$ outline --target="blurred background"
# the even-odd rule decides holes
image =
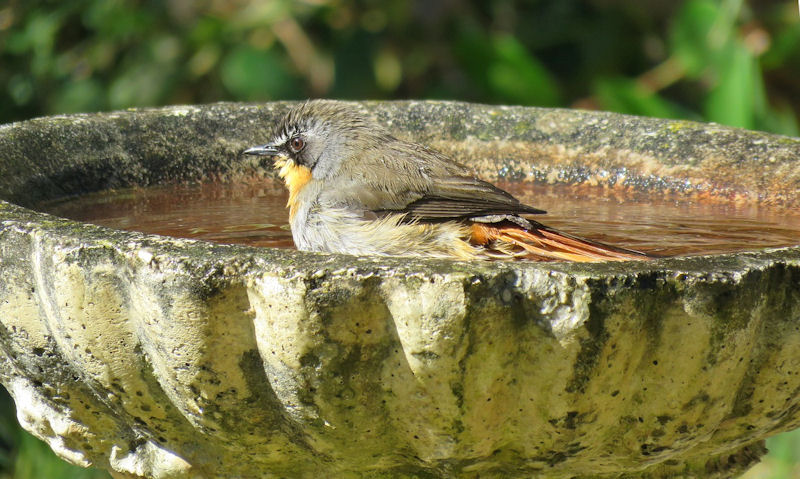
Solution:
[[[692,119],[797,136],[800,107],[800,17],[796,0],[484,0],[302,0],[138,0],[0,0],[0,124],[52,114],[222,101],[260,101],[322,97],[349,99],[451,99],[477,102],[598,109],[648,116]],[[17,428],[11,399],[0,393],[0,478],[85,478],[108,477],[103,471],[74,468],[57,460],[46,446]],[[800,430],[768,440],[771,455],[746,478],[800,478]]]
[[[109,110],[152,105],[326,97],[353,99],[430,98],[481,102],[599,109],[653,116],[704,120],[797,136],[800,105],[800,20],[795,0],[567,0],[549,1],[389,0],[385,1],[319,0],[292,1],[220,0],[73,0],[69,1],[7,0],[0,2],[0,123],[57,113]]]

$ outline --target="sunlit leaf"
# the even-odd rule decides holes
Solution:
[[[401,61],[393,51],[385,49],[377,53],[373,60],[373,65],[374,73],[377,85],[384,91],[391,91],[397,88],[401,81],[403,73]]]
[[[741,45],[735,44],[720,54],[719,76],[716,86],[710,91],[705,104],[705,115],[708,120],[727,125],[746,128],[753,128],[757,96],[760,93],[757,88],[757,77],[761,75],[757,62],[750,51]]]
[[[671,38],[672,51],[677,57],[690,77],[696,77],[706,69],[708,65],[712,63],[715,52],[715,45],[711,45],[711,31],[720,15],[720,10],[716,3],[710,0],[690,0],[685,2],[676,17],[672,25]]]

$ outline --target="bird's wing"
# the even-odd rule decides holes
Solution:
[[[404,213],[409,221],[437,221],[494,215],[516,215],[541,214],[545,211],[522,204],[509,193],[489,183],[471,176],[468,169],[439,153],[416,144],[394,140],[393,144],[382,147],[383,156],[365,154],[361,156],[351,168],[351,175],[346,179],[340,178],[334,192],[329,192],[328,197],[337,196],[338,202],[346,204],[379,214]]]
[[[378,212],[399,212],[406,213],[409,220],[420,221],[438,221],[450,219],[459,219],[491,215],[508,215],[541,214],[545,211],[525,205],[503,190],[491,184],[473,177],[455,176],[440,179],[433,184],[430,189],[419,198],[406,204],[403,208],[387,209]]]

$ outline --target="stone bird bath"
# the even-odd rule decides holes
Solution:
[[[21,424],[69,462],[109,469],[118,477],[534,477],[563,478],[644,477],[734,477],[764,454],[763,437],[800,426],[800,247],[711,256],[664,259],[652,262],[601,264],[470,263],[340,256],[223,245],[105,229],[29,210],[38,201],[110,188],[270,173],[238,157],[243,148],[260,143],[288,103],[258,105],[221,104],[42,118],[0,127],[0,379],[15,399]],[[417,139],[452,154],[489,180],[505,177],[553,182],[585,182],[652,192],[800,205],[800,140],[709,125],[588,112],[430,102],[361,104],[400,136]]]

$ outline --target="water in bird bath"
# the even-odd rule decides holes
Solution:
[[[679,197],[655,198],[596,187],[575,187],[559,185],[534,185],[526,183],[496,183],[525,203],[546,210],[548,214],[534,217],[537,221],[572,234],[652,254],[669,256],[723,253],[800,244],[800,213],[789,209],[741,202],[705,201]],[[184,184],[108,191],[43,204],[37,209],[59,216],[118,229],[132,230],[178,237],[255,246],[293,248],[286,207],[287,192],[282,184],[270,179],[257,182]]]

